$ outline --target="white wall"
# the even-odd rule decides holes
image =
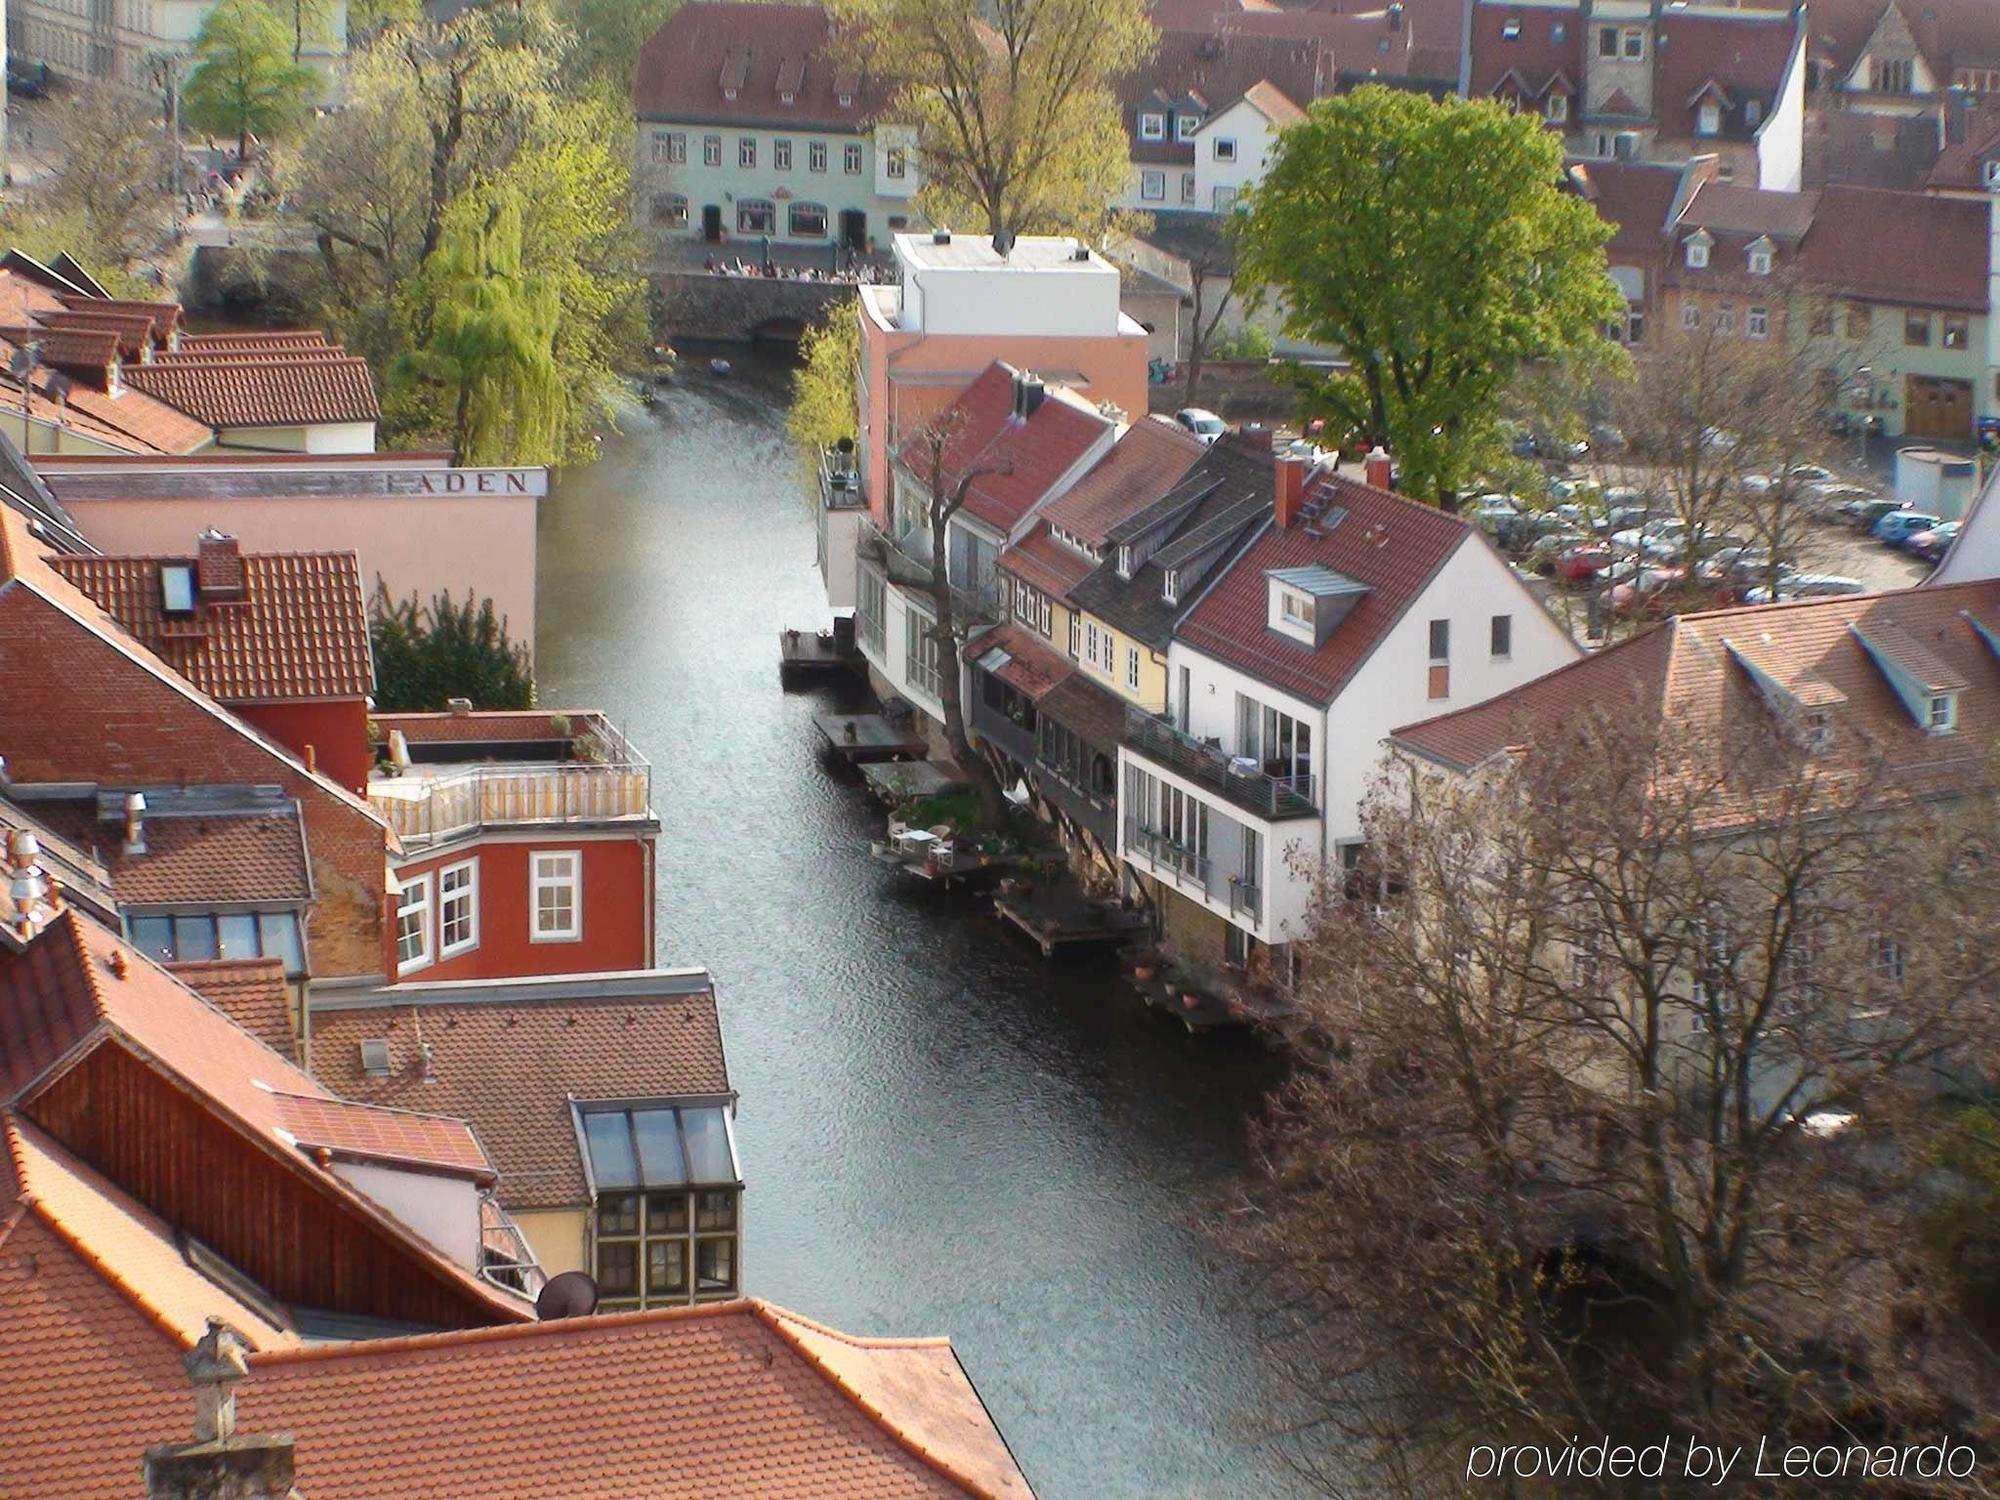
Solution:
[[[1205,211],[1216,211],[1215,190],[1219,187],[1231,189],[1238,194],[1261,181],[1278,135],[1264,115],[1251,104],[1241,100],[1206,121],[1195,135],[1196,202],[1190,206]],[[1234,161],[1217,160],[1216,141],[1229,139],[1235,143]]]
[[[1760,189],[1797,193],[1802,187],[1802,159],[1805,112],[1805,27],[1800,27],[1773,108],[1756,135]]]
[[[470,1180],[405,1170],[389,1166],[335,1159],[333,1173],[354,1187],[465,1269],[478,1269],[481,1240],[481,1225],[478,1190]]]
[[[903,326],[934,334],[966,334],[988,336],[1114,336],[1121,331],[1119,302],[1122,282],[1116,269],[1099,257],[1090,261],[1048,266],[909,267],[904,278],[906,287],[914,283],[918,296],[906,292]]]

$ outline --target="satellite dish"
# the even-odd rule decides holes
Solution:
[[[593,1278],[583,1271],[573,1270],[558,1274],[546,1283],[536,1299],[537,1318],[543,1322],[591,1315],[596,1309],[598,1301],[598,1288]]]

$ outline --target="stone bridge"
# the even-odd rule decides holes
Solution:
[[[656,272],[653,277],[653,297],[656,325],[668,340],[795,341],[829,307],[854,297],[855,289],[851,283],[762,278],[694,272]]]

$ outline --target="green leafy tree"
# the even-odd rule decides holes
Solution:
[[[480,709],[510,709],[531,707],[535,695],[528,647],[508,640],[505,620],[497,616],[491,598],[476,601],[470,590],[463,605],[444,592],[423,607],[414,593],[407,600],[395,600],[379,580],[371,606],[371,639],[376,671],[375,707],[385,712],[443,711],[452,697],[466,697]]]
[[[1343,350],[1347,365],[1333,372],[1292,368],[1306,411],[1398,454],[1406,489],[1440,499],[1466,484],[1498,451],[1502,398],[1515,373],[1528,361],[1559,358],[1602,337],[1602,327],[1624,308],[1606,271],[1603,244],[1610,231],[1587,202],[1561,191],[1562,146],[1537,118],[1485,101],[1444,100],[1370,85],[1312,105],[1309,119],[1287,130],[1240,227],[1238,271],[1242,286],[1278,300],[1289,335]]]
[[[681,0],[567,0],[563,11],[576,39],[569,60],[580,80],[605,84],[621,102],[629,101],[636,59],[641,46],[677,9]]]
[[[857,437],[859,426],[857,375],[859,359],[859,329],[854,302],[846,298],[832,305],[806,332],[800,346],[801,364],[792,377],[792,402],[787,415],[787,431],[804,467],[812,471],[821,452],[840,439]]]
[[[1128,147],[1112,82],[1150,56],[1156,37],[1142,0],[834,0],[835,15],[848,29],[847,47],[874,75],[902,81],[894,112],[921,133],[922,208],[933,223],[982,223],[990,235],[1072,231],[1094,236],[1105,226],[1128,173]]]
[[[237,136],[240,156],[247,158],[251,134],[263,137],[281,135],[305,120],[319,75],[294,60],[292,36],[275,12],[261,0],[222,0],[204,22],[194,45],[197,62],[183,89],[184,117],[198,129]]]
[[[404,353],[392,369],[392,389],[436,390],[442,397],[438,412],[448,414],[445,430],[461,464],[486,465],[554,462],[569,397],[555,353],[561,309],[558,289],[549,280],[529,273],[523,265],[521,205],[512,192],[468,196],[454,204],[443,241],[424,269],[419,288],[428,335],[418,347]]]

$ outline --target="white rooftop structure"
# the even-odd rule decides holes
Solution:
[[[940,232],[896,235],[892,244],[899,268],[900,295],[895,322],[901,331],[941,334],[1054,336],[1112,336],[1142,331],[1119,310],[1120,278],[1116,268],[1080,240],[1066,236],[1025,236],[998,250],[992,237]]]

